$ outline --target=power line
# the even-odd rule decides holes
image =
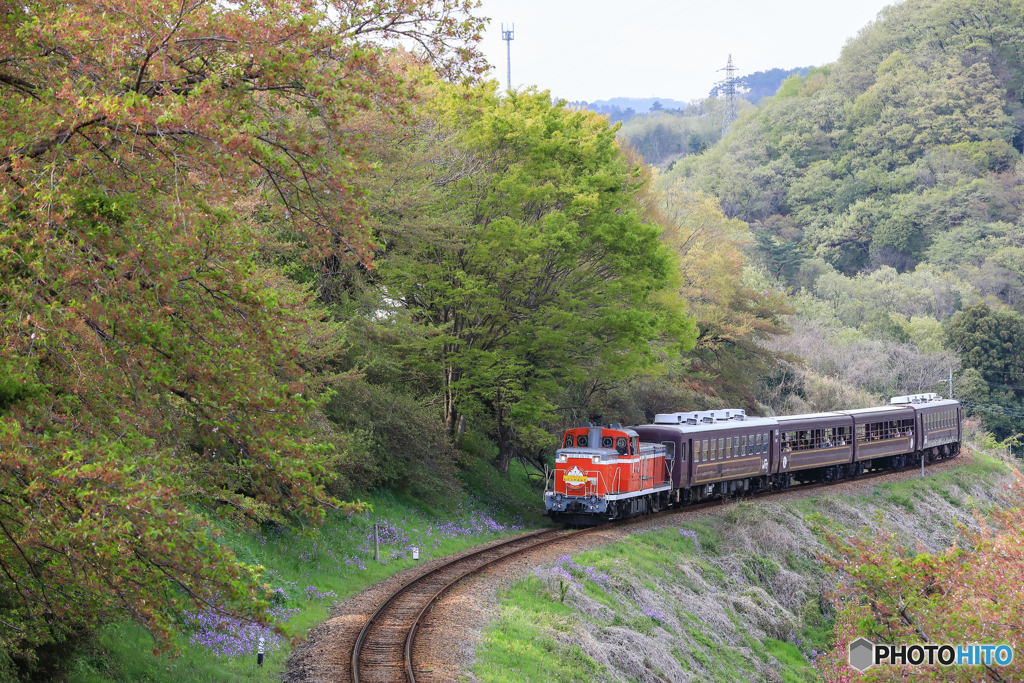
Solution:
[[[1024,418],[1024,409],[1009,408],[1004,406],[981,404],[970,402],[961,402],[961,405],[973,412],[978,412],[1007,417],[1020,418]]]

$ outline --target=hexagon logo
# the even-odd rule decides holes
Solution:
[[[849,665],[858,671],[862,672],[874,665],[874,644],[865,638],[859,638],[849,644]]]

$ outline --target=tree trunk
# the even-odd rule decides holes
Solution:
[[[515,438],[515,431],[513,426],[505,421],[500,407],[496,410],[499,452],[495,464],[498,469],[504,474],[508,474],[510,463],[515,451],[514,436]]]
[[[456,393],[452,386],[458,379],[460,374],[458,370],[450,366],[445,370],[444,377],[444,417],[447,433],[449,437],[454,437],[456,433],[456,429],[460,427],[460,416],[456,404]]]

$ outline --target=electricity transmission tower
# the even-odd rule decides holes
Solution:
[[[724,96],[724,103],[722,133],[722,138],[729,132],[731,125],[737,118],[736,91],[736,81],[735,76],[737,69],[734,65],[730,54],[728,60],[727,66],[719,71],[725,71],[726,77],[720,84],[719,89],[719,93]]]
[[[510,46],[511,42],[514,38],[514,24],[511,25],[511,29],[506,31],[504,28],[504,24],[501,25],[502,40],[506,41],[507,47],[507,89],[511,90],[511,77],[510,54]]]

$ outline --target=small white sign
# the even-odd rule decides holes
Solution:
[[[419,558],[419,548],[413,545],[412,550],[412,555],[414,560],[418,560]]]

